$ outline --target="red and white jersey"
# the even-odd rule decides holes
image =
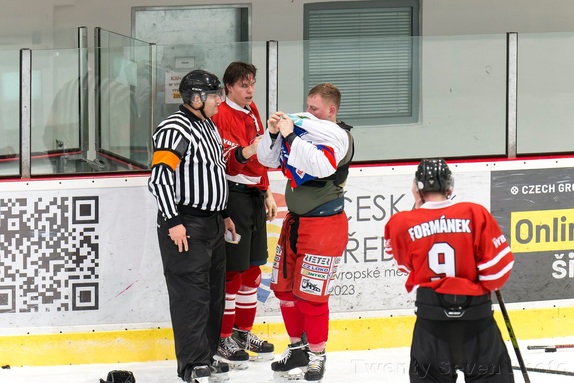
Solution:
[[[494,217],[482,206],[476,203],[464,202],[454,203],[449,200],[439,202],[425,202],[420,209],[400,212],[392,216],[386,225],[384,230],[385,246],[385,253],[394,257],[400,270],[410,274],[405,285],[409,292],[419,287],[430,287],[439,293],[478,296],[500,288],[509,277],[514,261],[509,245]]]
[[[261,142],[257,148],[257,152],[259,161],[269,167],[280,167],[285,176],[290,180],[293,188],[307,181],[318,178],[328,177],[336,172],[338,164],[344,159],[351,147],[349,135],[344,129],[334,122],[319,119],[310,113],[306,112],[286,115],[294,122],[294,132],[297,137],[293,140],[290,146],[280,133],[274,141],[271,137],[269,131],[264,135]]]
[[[257,155],[252,155],[245,164],[238,161],[235,155],[235,151],[250,145],[256,137],[263,134],[264,130],[257,107],[253,102],[249,105],[249,109],[242,108],[227,98],[225,102],[220,104],[218,108],[218,113],[211,117],[217,127],[223,142],[224,157],[226,161],[226,178],[230,181],[258,188],[265,191],[268,189],[269,183],[267,168],[257,161]]]

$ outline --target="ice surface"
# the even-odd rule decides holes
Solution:
[[[12,367],[0,369],[0,382],[5,383],[99,383],[100,378],[106,379],[107,373],[112,370],[129,370],[133,372],[137,383],[179,383],[183,382],[176,375],[175,360],[158,361],[158,362],[53,366],[39,367]],[[409,347],[392,349],[388,348],[364,351],[328,352],[327,368],[323,383],[379,383],[383,382],[404,383],[409,382],[408,375]],[[527,350],[527,345],[574,344],[574,337],[563,338],[528,340],[519,341],[520,351],[527,367],[534,368],[574,372],[574,349],[561,349],[556,352],[548,353],[543,350]],[[248,370],[238,371],[231,371],[229,383],[257,383],[274,382],[269,362],[251,362]],[[574,376],[529,372],[531,383],[564,382],[574,382]],[[512,345],[507,344],[514,365],[518,366],[517,358]],[[515,371],[515,382],[524,382],[521,371]],[[458,382],[464,382],[463,378],[459,376]]]

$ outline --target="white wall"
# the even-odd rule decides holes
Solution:
[[[277,0],[256,0],[249,2],[222,0],[216,1],[194,0],[172,0],[164,4],[151,0],[125,0],[121,1],[107,0],[98,1],[78,0],[0,0],[0,31],[1,35],[37,30],[46,30],[84,26],[89,28],[100,27],[126,35],[131,35],[131,6],[247,4],[251,3],[253,11],[253,40],[301,40],[303,35],[303,5],[307,3],[325,1]],[[570,0],[422,0],[423,36],[482,34],[495,34],[509,32],[561,32],[574,31],[574,3]]]
[[[423,30],[423,35],[495,34],[508,32],[537,33],[574,31],[574,2],[567,0],[548,0],[544,1],[530,0],[422,0]]]

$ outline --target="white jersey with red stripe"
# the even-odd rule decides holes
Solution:
[[[508,243],[494,217],[481,205],[469,202],[454,203],[450,199],[440,202],[426,202],[419,209],[397,213],[391,217],[385,228],[385,252],[396,260],[399,269],[409,274],[406,284],[408,292],[419,287],[430,287],[439,293],[477,296],[501,288],[508,278],[514,263],[514,259]]]
[[[294,132],[296,136],[291,145],[280,135],[273,141],[268,131],[267,131],[258,147],[257,153],[259,161],[267,167],[281,167],[282,171],[291,181],[291,186],[295,187],[309,180],[331,176],[337,169],[337,165],[345,156],[349,149],[349,137],[346,131],[333,122],[319,119],[309,113],[304,112],[295,114],[287,114],[294,121]]]

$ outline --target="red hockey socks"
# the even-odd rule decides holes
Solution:
[[[257,290],[261,282],[261,270],[259,266],[251,266],[250,268],[241,274],[241,287],[237,293],[235,309],[235,325],[242,330],[249,331],[252,329],[256,314],[257,304]]]
[[[241,272],[226,272],[226,283],[225,308],[220,333],[220,337],[222,338],[231,337],[236,316],[236,297],[241,285]]]
[[[307,336],[310,350],[314,352],[319,352],[324,350],[328,339],[329,323],[329,309],[328,302],[319,303],[302,300],[298,300],[297,304],[304,319],[304,330]]]
[[[299,310],[297,300],[291,292],[277,292],[276,290],[275,295],[280,301],[280,307],[285,327],[290,339],[291,343],[300,340],[304,330],[304,319],[302,314]]]

